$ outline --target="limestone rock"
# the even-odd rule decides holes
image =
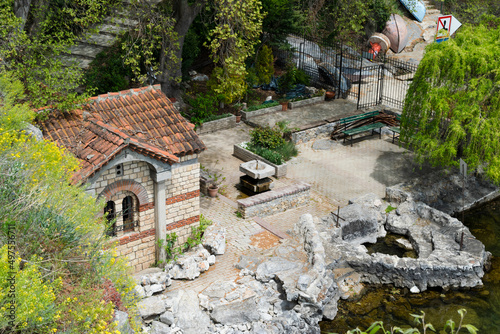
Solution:
[[[172,269],[168,270],[174,279],[187,279],[192,280],[200,275],[200,271],[198,265],[193,257],[187,256],[176,262]]]
[[[138,307],[139,315],[144,319],[145,319],[151,316],[161,314],[166,311],[165,303],[163,298],[159,296],[152,296],[142,300],[138,303]]]
[[[116,328],[120,333],[125,334],[131,334],[135,332],[132,329],[128,320],[128,314],[124,312],[115,309],[115,313],[114,317],[113,322],[117,322],[117,324]]]
[[[182,292],[178,305],[178,310],[175,314],[176,318],[176,326],[182,329],[184,334],[195,334],[206,333],[210,323],[210,317],[200,309],[197,293],[192,290]]]
[[[221,226],[217,223],[213,223],[212,225],[208,226],[204,233],[202,244],[211,254],[217,255],[221,255],[225,253],[226,247],[226,234],[227,232],[225,228]]]
[[[227,305],[220,305],[215,307],[211,313],[210,316],[215,322],[227,325],[232,325],[253,322],[259,320],[260,318],[259,312],[257,311],[255,298],[252,298],[245,301],[238,303],[234,303]]]
[[[150,329],[149,334],[171,334],[171,330],[169,326],[161,322],[155,321],[153,321]]]
[[[174,320],[174,315],[172,312],[168,311],[165,312],[160,315],[160,316],[159,320],[163,323],[169,326],[170,326],[174,323],[175,319]]]

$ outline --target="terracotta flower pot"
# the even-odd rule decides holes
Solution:
[[[209,197],[212,197],[213,198],[217,196],[218,190],[219,188],[217,186],[213,187],[215,186],[210,186],[208,189],[208,193]]]
[[[325,94],[325,98],[328,99],[333,99],[335,96],[335,92],[333,91],[327,91]]]
[[[241,120],[242,115],[241,117],[241,115],[237,115],[236,118],[236,123],[239,123]]]
[[[282,102],[280,103],[282,107],[282,111],[287,111],[288,109],[288,102]]]

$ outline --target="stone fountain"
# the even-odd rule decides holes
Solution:
[[[273,187],[271,176],[275,174],[275,168],[266,163],[262,161],[256,160],[253,160],[240,164],[239,170],[246,174],[240,177],[240,184],[243,188],[248,189],[255,193],[260,193],[269,190]]]

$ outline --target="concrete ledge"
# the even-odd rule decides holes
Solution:
[[[313,97],[311,98],[302,100],[289,103],[289,108],[292,109],[321,102],[324,101],[324,95],[322,96]]]
[[[257,110],[253,111],[242,111],[242,119],[244,120],[248,120],[254,117],[282,110],[282,106],[281,105],[277,105],[277,106],[270,107]]]
[[[257,216],[258,217],[263,217],[285,211],[289,209],[304,205],[308,203],[310,198],[310,185],[303,182],[301,182],[293,185],[270,191],[246,198],[237,201],[238,205],[238,211],[241,212],[244,218]]]
[[[238,145],[233,145],[233,155],[241,160],[245,162],[252,160],[258,160],[263,161],[268,164],[275,168],[274,176],[279,177],[286,176],[287,170],[287,164],[285,163],[281,165],[277,165],[248,150]]]
[[[209,133],[234,127],[236,126],[236,116],[232,115],[231,116],[224,118],[204,123],[200,126],[197,128],[196,133],[198,134],[202,134]]]

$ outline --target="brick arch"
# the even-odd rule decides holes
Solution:
[[[123,191],[129,191],[133,193],[137,196],[139,203],[139,207],[149,203],[149,199],[147,191],[140,183],[133,180],[118,180],[107,186],[99,195],[99,197],[104,196],[109,202],[114,194]]]

